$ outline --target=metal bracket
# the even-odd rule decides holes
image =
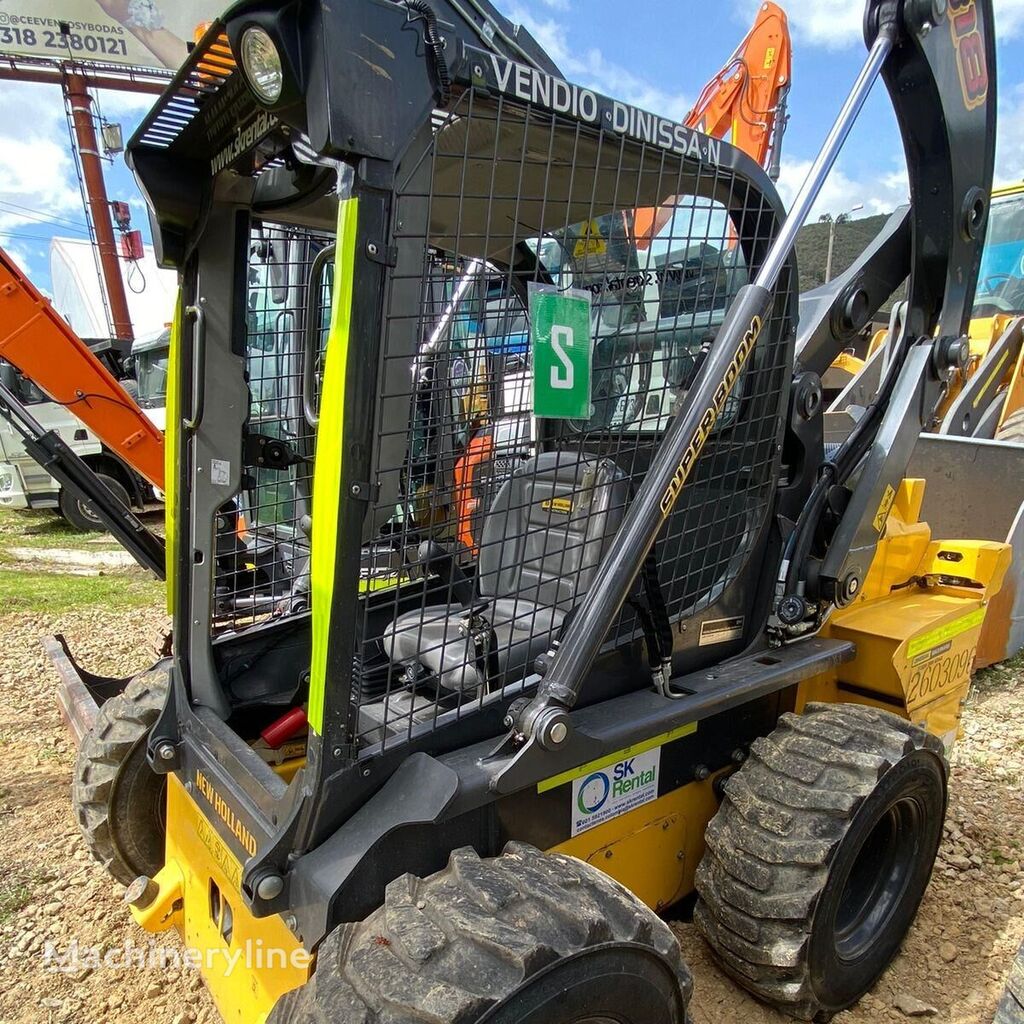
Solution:
[[[389,245],[376,240],[368,240],[365,249],[367,258],[373,262],[392,269],[397,265],[398,253],[397,245]]]
[[[374,502],[378,499],[380,490],[379,484],[372,484],[366,481],[358,481],[351,484],[348,491],[349,497],[355,500],[366,502]]]
[[[243,449],[243,458],[246,465],[270,470],[283,471],[294,465],[311,462],[307,457],[301,455],[284,440],[260,434],[248,434],[245,438]]]

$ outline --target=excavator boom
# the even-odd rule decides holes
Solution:
[[[151,422],[89,348],[59,315],[4,250],[0,247],[0,359],[6,360],[40,388],[52,401],[69,409],[113,452],[157,488],[164,490],[164,440],[162,432]]]
[[[790,87],[792,64],[792,48],[787,16],[782,8],[771,2],[764,2],[751,29],[721,70],[706,84],[684,122],[685,126],[717,138],[727,139],[766,169],[773,180],[777,180],[780,167],[782,138],[786,123],[785,102]],[[641,208],[635,211],[635,232],[638,249],[645,250],[674,214],[675,197],[658,207]]]
[[[792,49],[786,13],[773,2],[764,2],[761,7],[752,28],[725,65],[706,85],[685,120],[686,125],[711,136],[726,138],[766,168],[777,167],[785,123],[784,104],[790,86]]]

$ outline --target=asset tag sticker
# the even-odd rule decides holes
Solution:
[[[230,461],[221,459],[213,458],[211,461],[211,484],[219,486],[224,486],[230,484],[230,474],[231,468]]]
[[[711,620],[705,620],[701,625],[699,640],[699,646],[707,646],[742,639],[744,628],[744,616],[735,616],[726,618]]]
[[[661,746],[649,751],[623,759],[573,781],[571,835],[576,836],[603,823],[656,799],[658,794]]]

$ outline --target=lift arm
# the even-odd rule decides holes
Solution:
[[[91,351],[21,271],[10,256],[0,247],[0,357],[10,363],[35,384],[54,402],[69,409],[100,438],[105,445],[153,485],[164,490],[164,435],[145,415]]]

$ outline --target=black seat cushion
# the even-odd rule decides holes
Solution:
[[[522,677],[537,656],[549,648],[568,612],[587,590],[610,540],[621,522],[629,494],[628,481],[613,461],[567,452],[551,452],[526,461],[501,488],[483,523],[476,590],[488,604],[482,613],[493,631],[500,680],[490,679],[491,685]],[[475,643],[466,635],[467,611],[458,605],[441,604],[407,612],[392,622],[381,639],[384,650],[393,663],[419,665],[436,677],[444,690],[470,692],[484,684]]]

